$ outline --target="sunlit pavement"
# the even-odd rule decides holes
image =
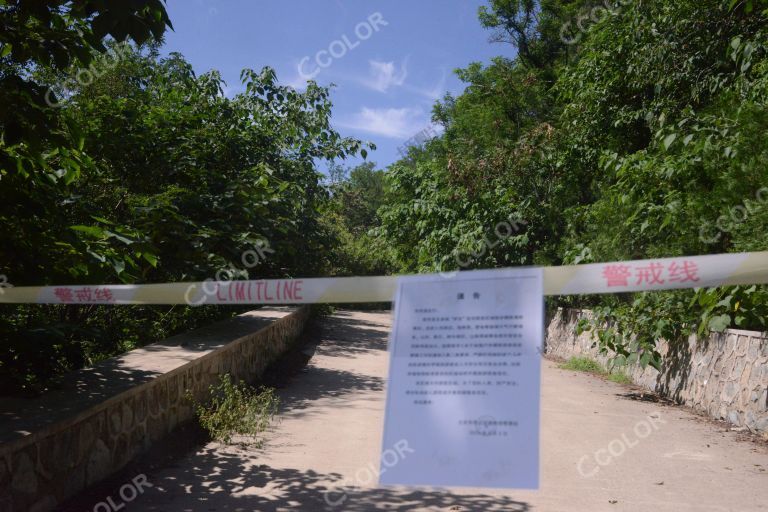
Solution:
[[[517,511],[749,511],[768,510],[768,449],[766,445],[739,439],[737,434],[700,418],[685,409],[626,398],[633,390],[592,376],[559,369],[554,362],[544,362],[542,400],[542,483],[540,491],[490,491],[482,489],[440,490],[377,487],[373,478],[381,446],[387,360],[386,343],[391,320],[388,312],[366,313],[341,311],[326,321],[322,341],[308,367],[281,391],[283,412],[261,449],[222,446],[212,443],[147,477],[154,487],[128,505],[127,510],[180,511],[281,511],[285,510],[388,511]]]

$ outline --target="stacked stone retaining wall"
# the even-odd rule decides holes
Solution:
[[[768,334],[754,331],[728,330],[723,333],[711,333],[708,337],[700,339],[694,335],[689,337],[686,345],[671,352],[669,344],[663,340],[657,341],[657,350],[666,357],[661,372],[649,366],[644,369],[638,365],[629,367],[624,370],[635,384],[691,407],[716,419],[721,419],[756,432],[768,432]],[[548,322],[546,342],[546,355],[565,360],[574,357],[588,357],[599,362],[607,369],[610,364],[610,357],[600,354],[590,331],[576,335],[579,318],[589,318],[589,311],[559,309]]]
[[[138,349],[67,376],[59,389],[36,399],[0,399],[0,512],[47,511],[88,486],[123,468],[132,458],[154,446],[181,423],[193,418],[193,411],[185,395],[188,390],[199,400],[205,399],[210,385],[218,381],[220,374],[230,373],[237,379],[254,380],[300,337],[310,314],[308,307],[298,309],[278,308],[256,310],[230,320]]]

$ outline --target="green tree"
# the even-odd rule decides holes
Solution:
[[[61,119],[83,134],[78,151],[88,161],[69,179],[65,173],[43,190],[17,173],[0,180],[0,196],[4,197],[0,231],[7,241],[0,250],[0,267],[9,269],[15,285],[125,282],[138,283],[240,278],[287,277],[324,274],[333,240],[318,215],[327,198],[315,161],[339,160],[359,152],[365,146],[358,140],[343,137],[331,128],[329,91],[311,83],[303,93],[280,85],[272,68],[242,71],[244,92],[229,99],[222,94],[223,82],[216,71],[198,76],[178,53],[162,59],[151,47],[141,51],[122,47],[119,60],[109,62],[90,84],[76,84],[53,72],[39,74],[52,83],[70,83],[69,98],[59,108]],[[122,309],[72,306],[5,306],[0,326],[4,339],[0,376],[9,389],[43,387],[50,376],[211,319],[236,313],[236,309],[144,308]],[[45,152],[62,152],[61,147],[45,148]]]
[[[479,10],[480,23],[494,32],[491,40],[513,44],[519,53],[516,59],[497,58],[488,65],[472,64],[456,73],[468,85],[461,96],[448,96],[434,107],[433,117],[446,128],[442,137],[392,166],[387,175],[392,199],[381,210],[381,236],[391,244],[403,269],[427,271],[532,264],[578,263],[768,249],[766,208],[757,198],[768,184],[766,132],[766,12],[756,9],[757,2],[721,0],[600,3],[558,0],[537,2],[498,0]],[[679,292],[561,299],[556,303],[592,307],[614,327],[598,331],[601,347],[624,358],[659,365],[654,343],[660,336],[682,344],[688,332],[732,326],[764,328],[768,311],[765,290],[757,286]],[[497,240],[495,225],[507,218],[521,219],[521,229]]]
[[[334,240],[328,261],[333,275],[379,275],[391,273],[395,268],[393,261],[393,253],[387,242],[373,234],[380,225],[378,211],[388,200],[389,191],[386,186],[385,172],[376,168],[376,163],[366,162],[351,169],[338,165],[332,166],[329,173],[330,181],[328,186],[330,199],[322,210],[321,220]]]

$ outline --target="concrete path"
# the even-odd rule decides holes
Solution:
[[[685,512],[768,510],[768,446],[738,439],[736,434],[703,420],[684,409],[626,398],[631,389],[587,375],[558,369],[553,362],[544,363],[542,407],[542,485],[540,490],[495,492],[478,489],[448,490],[378,488],[370,481],[371,469],[377,467],[381,440],[387,361],[386,343],[390,325],[390,313],[340,312],[326,322],[323,339],[308,367],[281,393],[283,409],[280,419],[261,450],[208,445],[167,468],[146,476],[153,487],[127,506],[127,510],[174,511],[488,511],[664,511]]]

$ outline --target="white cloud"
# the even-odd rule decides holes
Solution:
[[[349,120],[338,123],[340,127],[358,130],[389,138],[406,139],[411,137],[426,126],[429,122],[422,110],[410,108],[388,108],[380,109],[364,107]]]
[[[297,75],[291,79],[286,82],[282,82],[281,84],[292,88],[299,92],[305,91],[307,87],[307,81],[309,80],[299,75]]]
[[[392,87],[402,86],[405,82],[407,75],[407,58],[400,66],[399,71],[396,67],[394,62],[384,62],[372,60],[369,61],[369,78],[362,81],[364,85],[374,90],[381,92],[386,92]]]
[[[446,91],[446,74],[445,70],[442,70],[442,75],[440,79],[436,84],[436,85],[430,88],[423,88],[406,85],[405,88],[409,91],[422,96],[431,101],[435,101],[442,98]]]
[[[280,80],[280,84],[294,89],[299,92],[305,91],[310,80],[318,81],[317,76],[321,70],[314,63],[310,64],[300,60],[296,59],[285,73],[280,72],[278,76],[283,76],[284,78]]]

